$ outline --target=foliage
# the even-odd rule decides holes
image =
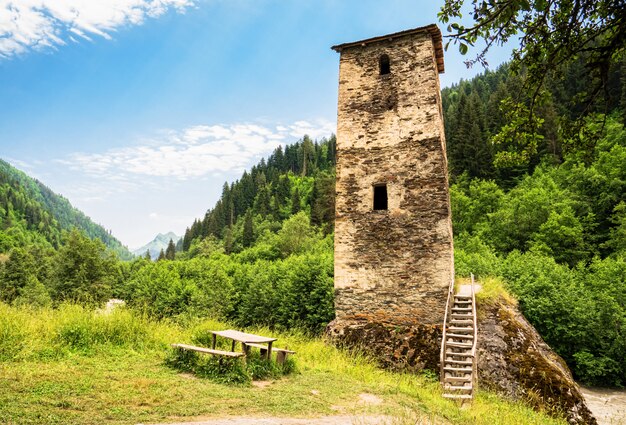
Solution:
[[[582,156],[576,150],[565,154],[563,164],[555,165],[546,161],[535,168],[534,172],[523,177],[513,188],[506,190],[493,181],[469,178],[467,174],[461,174],[450,188],[455,238],[455,269],[458,276],[478,275],[480,281],[490,282],[496,276],[518,300],[521,310],[550,346],[566,360],[577,378],[589,384],[606,385],[626,385],[626,334],[626,312],[623,237],[625,195],[626,131],[615,118],[608,118],[604,128],[597,128],[595,123],[590,123],[590,131],[599,131],[600,135],[593,147]]]
[[[557,79],[564,75],[567,65],[578,60],[581,56],[585,58],[587,79],[590,83],[587,91],[581,93],[589,104],[609,83],[610,70],[626,50],[626,22],[623,18],[623,3],[610,0],[582,0],[574,2],[561,0],[497,0],[489,1],[471,0],[470,14],[471,20],[467,27],[461,20],[465,0],[446,0],[439,14],[439,18],[444,25],[450,22],[447,28],[450,33],[450,41],[458,45],[461,53],[466,54],[469,46],[474,46],[480,39],[486,43],[474,60],[467,61],[468,65],[478,62],[486,65],[486,54],[491,47],[519,37],[520,48],[513,50],[513,71],[525,70],[525,90],[533,105],[542,92],[550,78]],[[533,113],[532,106],[529,114],[524,114],[528,119]]]
[[[333,284],[332,239],[316,233],[303,212],[285,221],[278,233],[268,233],[254,246],[230,257],[217,249],[207,256],[199,256],[189,260],[168,262],[139,262],[132,276],[119,290],[125,300],[152,315],[164,317],[188,314],[227,318],[242,326],[261,324],[274,327],[289,328],[297,327],[315,332],[320,332],[333,317]]]
[[[334,218],[334,197],[327,198],[334,184],[333,170],[335,162],[336,139],[334,135],[329,138],[313,142],[306,134],[301,141],[285,147],[279,146],[268,159],[264,159],[249,171],[244,172],[239,180],[231,184],[224,183],[222,195],[213,208],[209,210],[201,220],[197,220],[186,230],[182,244],[183,251],[188,251],[195,239],[203,239],[211,235],[221,240],[229,236],[228,252],[237,251],[250,247],[260,233],[254,229],[255,217],[261,216],[261,220],[268,220],[280,222],[303,209],[310,213],[312,207],[314,212],[312,216],[315,224],[331,229]]]
[[[68,200],[59,195],[54,193],[47,187],[38,181],[29,177],[6,162],[0,159],[0,252],[7,252],[14,247],[31,247],[36,245],[44,248],[59,247],[62,242],[63,233],[75,229],[79,229],[93,239],[99,239],[104,243],[121,258],[127,260],[133,257],[128,250],[103,227],[94,223],[80,211],[71,206]]]
[[[593,160],[595,146],[603,136],[607,128],[624,121],[626,106],[626,56],[612,60],[606,87],[606,101],[601,105],[586,105],[580,100],[591,83],[586,75],[588,58],[582,55],[576,61],[565,63],[561,75],[547,74],[544,89],[534,98],[524,90],[525,70],[517,74],[511,72],[512,64],[505,64],[493,71],[487,71],[472,80],[460,82],[442,90],[442,102],[445,119],[445,129],[449,167],[454,180],[465,172],[470,177],[493,179],[503,187],[509,188],[515,185],[520,177],[533,171],[542,162],[551,164],[560,163],[574,155],[587,165]]]
[[[249,364],[244,364],[240,358],[224,358],[216,356],[205,355],[194,352],[181,349],[174,349],[170,355],[166,360],[166,364],[178,370],[193,373],[198,376],[210,379],[223,384],[246,385],[250,385],[252,378],[251,368]]]
[[[56,264],[55,271],[52,277],[52,289],[55,299],[61,301],[70,300],[91,303],[101,303],[111,297],[117,266],[114,255],[106,251],[104,244],[98,240],[91,240],[75,230],[68,234],[56,257]]]

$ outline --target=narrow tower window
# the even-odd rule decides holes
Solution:
[[[373,209],[376,210],[388,210],[388,203],[387,186],[384,184],[380,185],[374,185],[374,193],[373,198],[374,196]]]
[[[382,54],[379,59],[379,63],[380,75],[383,75],[390,74],[390,60],[388,55],[386,54]]]

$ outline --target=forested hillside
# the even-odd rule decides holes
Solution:
[[[13,167],[5,161],[0,160],[0,252],[7,253],[12,247],[26,247],[40,244],[44,248],[58,248],[61,243],[63,232],[76,228],[83,232],[91,238],[99,239],[122,259],[127,260],[133,257],[128,250],[109,232],[71,205],[67,199],[53,192],[45,185]]]
[[[276,225],[290,216],[306,209],[313,225],[322,226],[325,233],[331,233],[334,216],[334,174],[336,142],[334,137],[313,142],[307,135],[301,141],[283,148],[279,146],[267,160],[263,160],[249,171],[244,172],[241,179],[231,184],[225,183],[221,197],[213,208],[208,211],[202,220],[196,220],[185,233],[180,245],[183,251],[189,251],[193,243],[209,236],[224,240],[226,253],[237,252],[252,245],[260,232],[253,230],[265,227],[276,230]]]

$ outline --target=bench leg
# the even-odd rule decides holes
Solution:
[[[268,344],[267,352],[266,357],[266,358],[268,361],[271,360],[272,344],[274,342],[270,341]]]
[[[214,333],[212,336],[212,349],[215,349],[216,347],[216,336]]]
[[[286,359],[287,355],[287,353],[282,351],[277,351],[276,356],[276,360],[278,364],[283,365]]]
[[[235,349],[236,342],[234,339],[232,342],[231,351],[233,351],[234,353]]]

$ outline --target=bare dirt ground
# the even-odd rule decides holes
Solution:
[[[389,417],[381,416],[355,416],[344,415],[340,416],[329,416],[318,418],[295,419],[291,418],[277,418],[273,417],[263,418],[242,417],[230,418],[225,418],[202,421],[178,423],[171,423],[166,425],[389,425],[392,423]]]
[[[166,425],[390,425],[393,423],[390,417],[382,415],[335,415],[316,418],[290,418],[268,417],[263,418],[245,417],[237,417],[209,419],[191,422],[170,423]],[[366,393],[361,393],[356,404],[375,405],[381,404],[383,400],[375,395]],[[255,387],[264,388],[272,383],[269,381],[256,381],[252,383]]]
[[[591,410],[598,421],[599,425],[626,425],[626,390],[621,390],[601,388],[596,388],[580,387],[589,408]]]

